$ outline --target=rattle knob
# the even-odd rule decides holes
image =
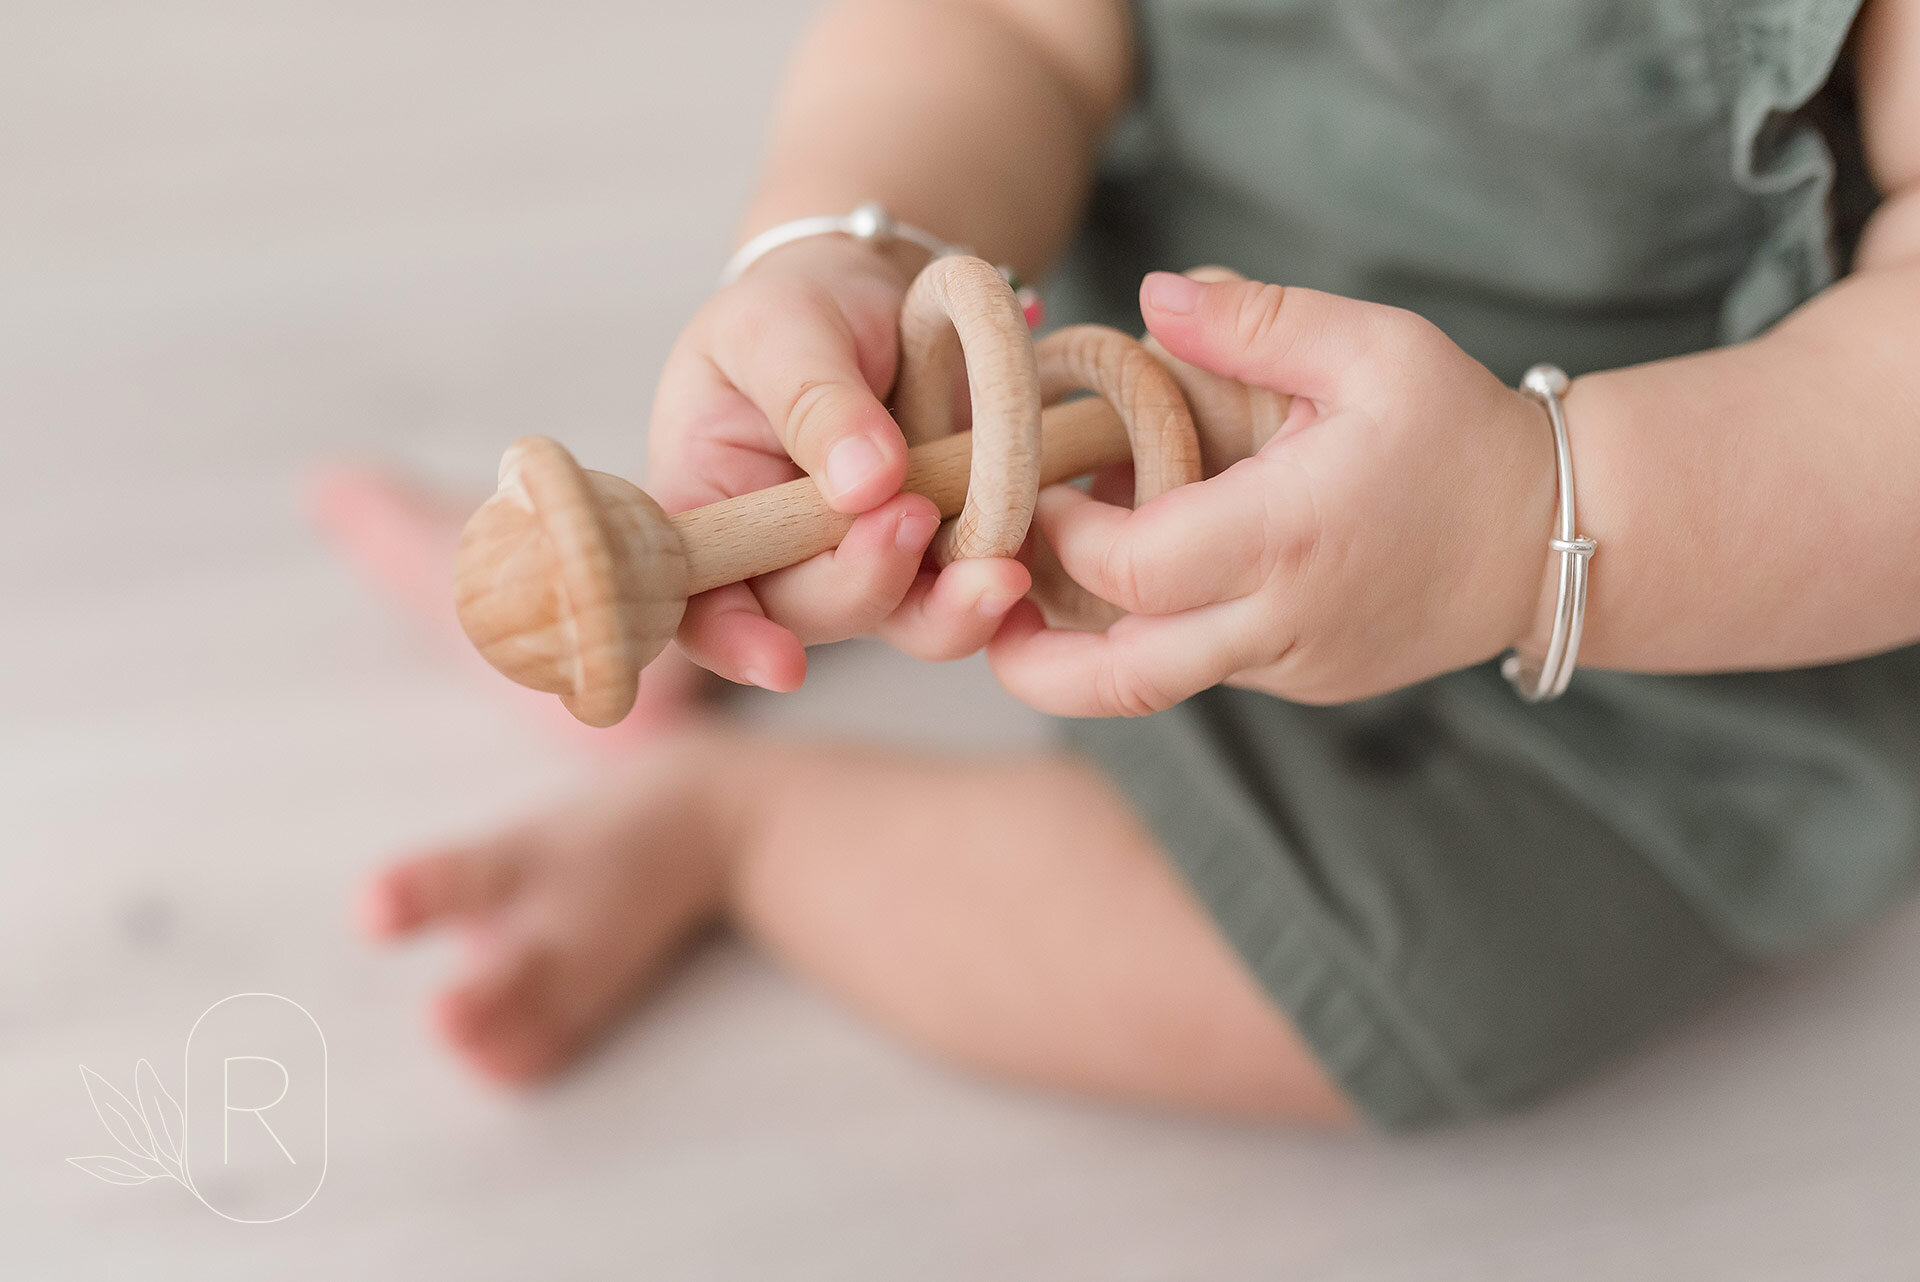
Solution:
[[[455,566],[456,607],[466,635],[494,668],[520,684],[558,695],[575,718],[597,727],[612,726],[625,716],[635,700],[640,671],[672,641],[689,596],[686,557],[679,534],[658,505],[638,488],[613,475],[582,469],[567,450],[547,437],[527,436],[514,443],[501,460],[498,491],[472,516],[464,530]]]

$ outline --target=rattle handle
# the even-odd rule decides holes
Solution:
[[[791,566],[838,545],[856,518],[829,508],[812,477],[803,478],[717,502],[671,517],[685,551],[691,595]],[[1090,397],[1046,409],[1042,417],[1041,485],[1067,480],[1132,458],[1128,433],[1117,413],[1105,399]],[[932,499],[943,519],[958,514],[965,503],[972,450],[971,433],[957,433],[911,448],[904,489]]]

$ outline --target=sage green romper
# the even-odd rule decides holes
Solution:
[[[1529,707],[1486,665],[1364,703],[1322,710],[1222,687],[1147,720],[1073,722],[1070,733],[1138,805],[1224,933],[1348,1093],[1382,1127],[1416,1127],[1513,1108],[1579,1076],[1753,966],[1835,939],[1890,902],[1920,863],[1920,648],[1816,670],[1702,677],[1652,677],[1582,670],[1561,702]],[[1401,305],[1425,314],[1508,381],[1543,359],[1577,373],[1713,347],[1753,336],[1837,277],[1874,197],[1863,175],[1844,43],[1859,0],[1140,0],[1141,101],[1113,143],[1083,237],[1052,291],[1057,314],[1138,328],[1134,294],[1142,271],[1220,262],[1257,277]]]

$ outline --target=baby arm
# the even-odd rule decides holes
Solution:
[[[1875,0],[1862,17],[1858,43],[1862,122],[1871,172],[1885,198],[1866,231],[1854,272],[1750,344],[1578,379],[1567,402],[1578,479],[1580,522],[1605,551],[1594,558],[1583,663],[1631,670],[1674,671],[1809,666],[1920,640],[1920,2]]]
[[[834,508],[863,514],[839,549],[792,569],[703,595],[691,603],[678,641],[695,660],[728,677],[783,690],[797,687],[805,671],[804,645],[873,631],[922,658],[950,658],[979,648],[1031,581],[1014,560],[961,561],[936,576],[918,572],[937,520],[930,502],[898,492],[906,471],[906,443],[881,403],[895,375],[898,306],[925,254],[907,245],[882,251],[844,237],[825,235],[774,250],[711,300],[684,332],[662,373],[651,430],[652,490],[673,511],[810,473]],[[764,177],[741,231],[741,239],[790,218],[847,211],[867,200],[881,201],[899,218],[1027,272],[1040,269],[1067,239],[1086,191],[1098,141],[1128,93],[1129,27],[1121,0],[845,0],[823,15],[796,55],[776,115]]]
[[[1546,547],[1554,501],[1553,458],[1544,414],[1420,318],[1401,310],[1260,282],[1188,280],[1156,273],[1142,287],[1147,325],[1170,353],[1195,366],[1292,399],[1282,429],[1251,457],[1130,513],[1063,490],[1045,496],[1036,519],[1074,579],[1131,613],[1101,636],[1050,631],[1024,606],[1011,615],[989,651],[1005,684],[1037,707],[1072,715],[1150,712],[1224,680],[1311,702],[1344,702],[1489,659],[1516,642],[1538,655],[1551,626],[1557,577]],[[1920,0],[1877,0],[1864,17],[1858,43],[1863,121],[1872,173],[1887,197],[1868,229],[1854,272],[1752,343],[1578,379],[1567,397],[1581,532],[1597,539],[1581,663],[1637,671],[1715,671],[1816,665],[1920,641],[1920,131]]]
[[[1130,91],[1131,37],[1126,7],[1120,0],[845,0],[827,11],[794,56],[776,114],[762,182],[742,227],[742,238],[788,219],[849,209],[864,200],[879,200],[900,218],[1032,276],[1044,268],[1073,231],[1087,189],[1097,146]]]

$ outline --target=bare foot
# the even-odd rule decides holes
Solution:
[[[373,876],[359,904],[363,930],[376,939],[391,940],[443,925],[460,928],[468,945],[461,975],[432,1002],[432,1018],[440,1033],[480,1074],[519,1085],[550,1076],[592,1044],[685,943],[716,916],[726,887],[722,843],[729,837],[711,786],[715,748],[701,732],[668,735],[636,753],[584,799],[494,837],[405,858]]]
[[[390,601],[423,626],[432,641],[485,681],[485,686],[572,743],[600,752],[624,752],[682,721],[717,688],[716,679],[671,647],[645,670],[634,709],[617,727],[598,731],[574,721],[554,697],[517,686],[485,665],[461,631],[452,602],[452,568],[461,530],[474,505],[463,505],[413,485],[391,473],[369,466],[335,465],[316,471],[307,488],[312,518],[331,544]]]

